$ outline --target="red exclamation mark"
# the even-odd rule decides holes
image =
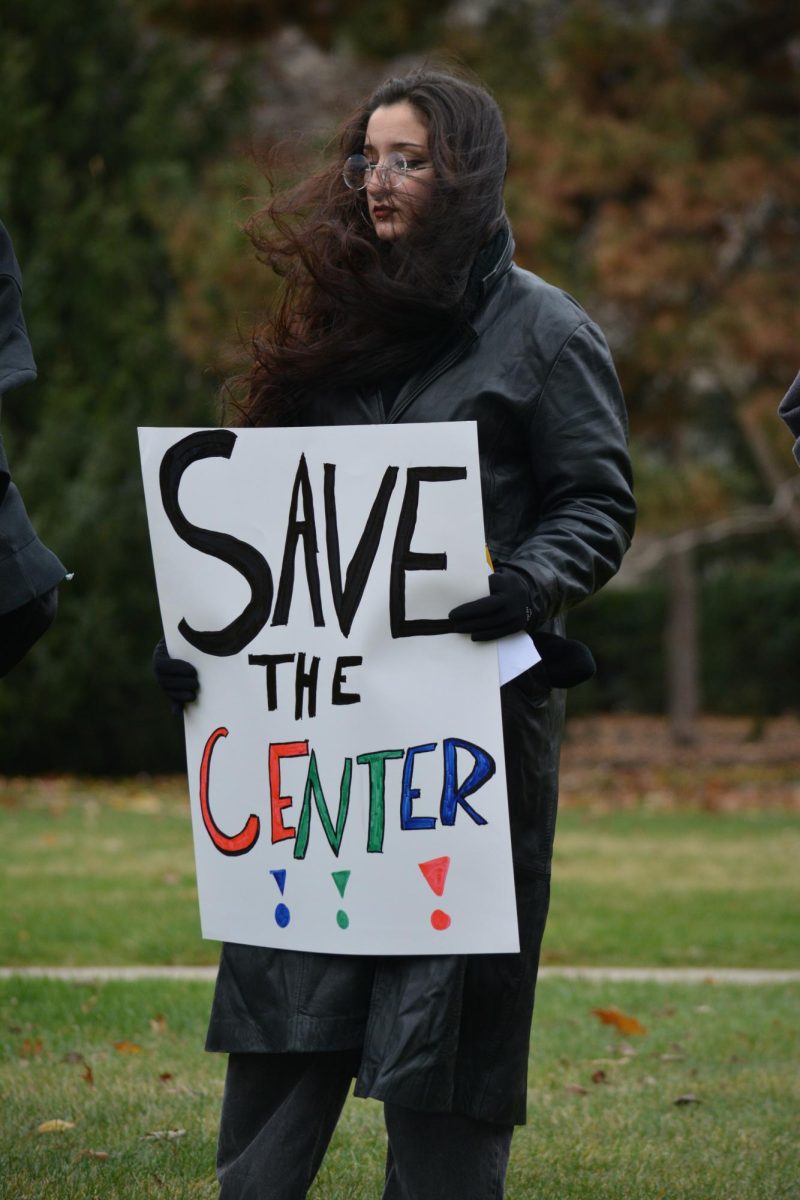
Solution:
[[[426,880],[434,893],[438,896],[442,896],[450,863],[450,856],[444,856],[418,864]],[[451,917],[441,909],[435,909],[430,918],[433,928],[439,931],[447,929],[451,923]]]

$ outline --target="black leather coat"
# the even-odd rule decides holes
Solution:
[[[57,601],[56,589],[67,573],[62,563],[39,539],[29,518],[19,491],[12,480],[2,438],[0,434],[0,676],[5,675],[47,629],[55,616]],[[36,379],[36,369],[22,310],[22,278],[9,234],[0,221],[0,398],[13,389]]]
[[[793,450],[795,459],[800,466],[800,372],[796,377],[780,404],[778,412],[791,431],[795,439]]]
[[[330,1050],[364,1046],[355,1092],[420,1110],[453,1111],[501,1123],[524,1123],[529,1039],[540,944],[548,907],[551,857],[556,813],[559,746],[563,720],[563,693],[550,693],[524,675],[502,688],[502,704],[513,855],[521,947],[520,954],[371,959],[299,953],[233,945],[224,946],[207,1043],[208,1050],[264,1052]],[[486,537],[494,562],[509,564],[529,581],[535,625],[562,631],[565,610],[602,586],[617,570],[630,541],[634,519],[624,406],[604,336],[572,298],[511,263],[513,244],[509,237],[488,274],[478,282],[479,304],[468,332],[402,387],[388,417],[377,388],[311,403],[302,418],[309,425],[477,420]]]

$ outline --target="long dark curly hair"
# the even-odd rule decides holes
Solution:
[[[342,126],[336,160],[272,201],[245,226],[261,260],[283,278],[282,292],[265,325],[252,337],[253,365],[245,380],[232,423],[239,425],[272,425],[291,417],[311,392],[357,384],[410,373],[459,330],[469,315],[468,276],[479,249],[504,225],[503,187],[507,166],[507,139],[499,108],[484,87],[439,71],[418,71],[385,81]],[[347,189],[340,173],[348,155],[363,152],[367,124],[375,109],[404,101],[413,105],[427,126],[433,175],[423,215],[403,237],[391,242],[379,241],[369,218],[365,193]]]

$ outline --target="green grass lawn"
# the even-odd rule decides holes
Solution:
[[[799,987],[785,986],[602,984],[549,979],[540,983],[529,1084],[529,1124],[514,1136],[507,1200],[788,1200],[800,1194],[796,1131]],[[145,982],[78,985],[42,980],[0,980],[0,1058],[2,1195],[17,1200],[129,1200],[215,1197],[212,1160],[224,1062],[201,1051],[211,990],[206,984]],[[373,1199],[380,1194],[384,1145],[380,1105],[350,1100],[313,1194],[314,1200]],[[625,1041],[590,1010],[615,1006],[639,1019],[648,1032]],[[39,1132],[39,1126],[54,1119],[74,1123],[61,1131]],[[689,1094],[694,1102],[674,1103]]]
[[[702,812],[683,808],[659,812],[644,807],[616,811],[566,808],[559,817],[550,918],[543,953],[543,962],[588,965],[678,965],[800,967],[800,933],[796,915],[800,907],[800,823],[794,814],[777,811]],[[0,782],[0,836],[6,851],[0,879],[0,965],[47,964],[215,963],[218,945],[200,939],[186,786],[179,780],[132,782],[27,780]]]
[[[778,812],[711,813],[681,810],[658,812],[639,810],[614,812],[565,811],[560,815],[554,859],[551,907],[543,951],[543,962],[590,965],[710,965],[724,967],[800,968],[800,822],[796,815]]]
[[[543,979],[538,992],[530,1078],[529,1125],[515,1135],[507,1200],[783,1200],[800,1196],[796,1128],[799,986],[615,984]],[[217,1196],[212,1164],[224,1062],[202,1051],[211,988],[206,984],[146,982],[83,985],[21,978],[0,981],[0,1196],[15,1200],[202,1199]],[[567,807],[559,819],[551,915],[542,958],[550,963],[799,967],[797,815],[777,810],[697,811],[683,805],[667,810],[629,803],[621,811],[607,805]],[[59,780],[6,781],[0,785],[0,832],[6,849],[0,883],[0,964],[214,963],[218,946],[200,939],[190,826],[184,783],[177,780],[112,783]],[[380,1192],[384,1147],[380,1105],[350,1100],[313,1194],[314,1200],[373,1200]],[[591,1010],[615,1006],[640,1020],[648,1032],[625,1042]],[[39,1132],[43,1122],[70,1121],[68,1128]]]
[[[218,946],[200,938],[190,821],[185,783],[169,780],[156,786],[104,781],[30,780],[2,787],[4,802],[0,808],[0,834],[10,849],[0,877],[0,962],[6,964],[197,963],[217,961]]]

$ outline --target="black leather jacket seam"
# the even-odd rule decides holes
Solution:
[[[574,337],[581,331],[590,327],[591,322],[585,321],[579,324],[571,331],[562,344],[552,362],[542,386],[531,407],[531,424],[537,418],[539,409],[548,387],[565,351]]]

